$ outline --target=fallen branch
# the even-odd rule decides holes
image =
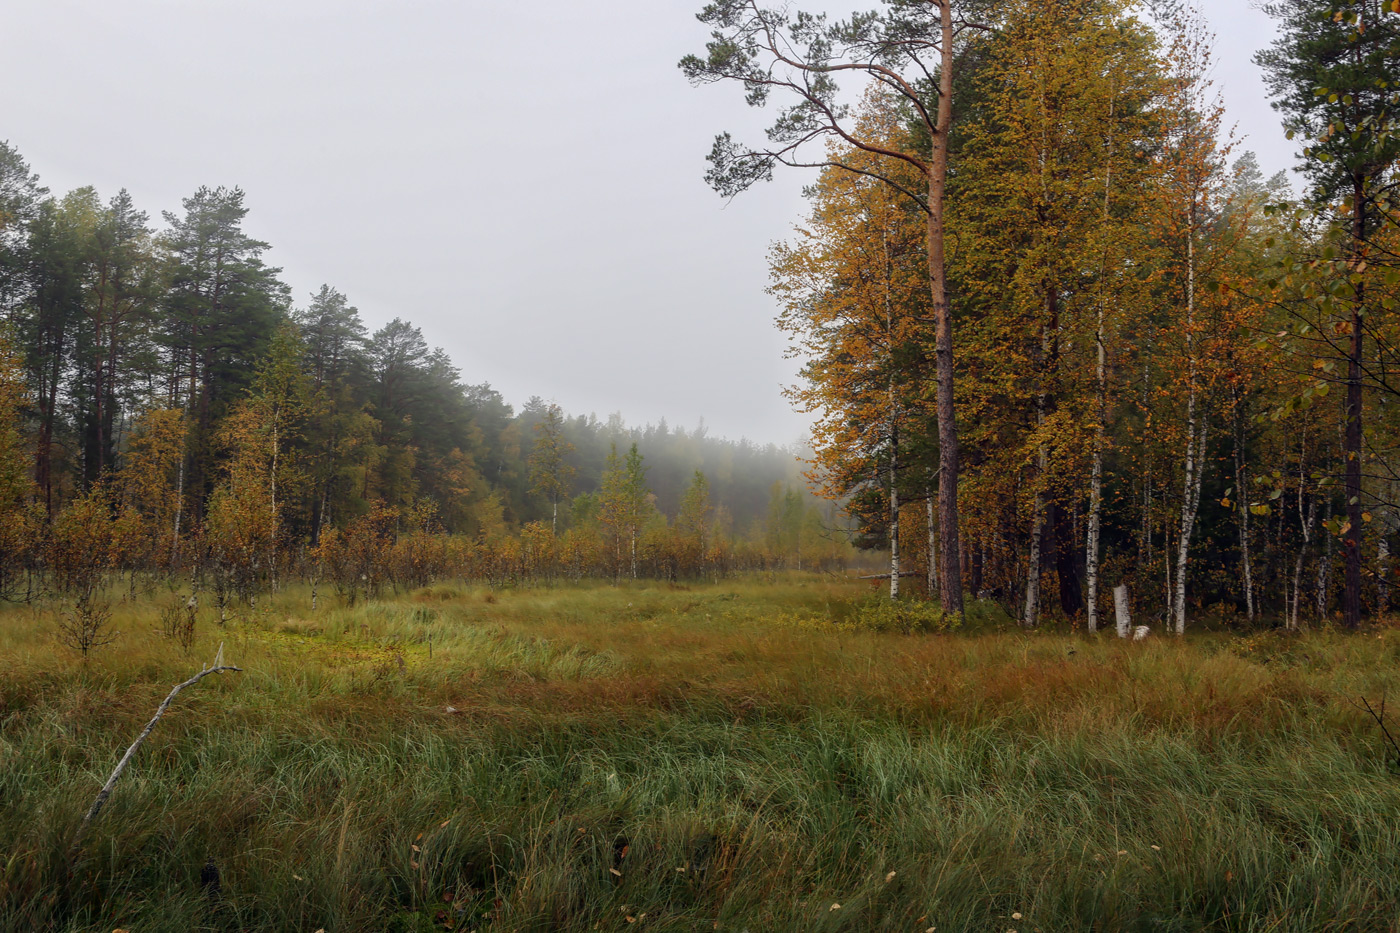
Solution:
[[[881,574],[863,575],[856,578],[860,580],[868,580],[889,579],[892,575],[887,572]],[[898,574],[901,578],[908,577],[922,576],[921,573],[914,571],[902,571]]]
[[[174,687],[158,708],[153,717],[127,750],[107,780],[80,824],[70,851],[70,861],[76,856],[86,832],[110,796],[118,780],[133,758],[138,749],[153,730],[172,702],[182,690],[197,683],[205,677],[212,674],[228,672],[242,672],[241,668],[223,663],[223,644],[221,643],[213,664],[203,668],[193,676]]]
[[[1384,697],[1382,698],[1379,711],[1373,708],[1366,697],[1362,697],[1359,704],[1353,704],[1368,713],[1378,724],[1385,739],[1395,755],[1395,767],[1400,770],[1400,745],[1389,731],[1384,718],[1386,705]]]

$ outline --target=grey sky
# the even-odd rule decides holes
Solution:
[[[805,209],[798,190],[811,176],[791,173],[726,205],[701,181],[711,138],[721,128],[756,137],[765,115],[747,110],[737,87],[689,88],[675,65],[680,55],[702,49],[707,30],[693,18],[702,0],[535,0],[531,3],[427,0],[7,0],[0,137],[16,145],[55,193],[91,183],[106,197],[125,186],[155,221],[201,185],[240,185],[247,193],[250,232],[274,245],[268,260],[283,267],[299,304],[324,281],[346,293],[373,329],[397,315],[419,324],[430,344],[444,346],[471,382],[489,381],[517,406],[533,393],[558,400],[567,410],[692,426],[703,416],[714,433],[785,443],[798,439],[806,424],[778,394],[796,370],[771,322],[776,308],[765,293],[767,245],[786,235]],[[1284,141],[1249,56],[1272,36],[1268,19],[1243,0],[1205,0],[1205,11],[1219,35],[1217,77],[1232,119],[1269,174],[1291,165],[1291,145]]]

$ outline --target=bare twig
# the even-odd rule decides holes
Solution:
[[[1384,719],[1386,708],[1385,698],[1381,699],[1379,711],[1372,707],[1367,698],[1362,697],[1358,703],[1354,705],[1368,713],[1377,723],[1381,730],[1383,736],[1395,756],[1395,766],[1400,770],[1400,744],[1390,732]]]
[[[241,668],[225,664],[223,658],[223,645],[221,642],[214,662],[183,682],[176,685],[160,705],[152,718],[127,750],[103,786],[78,828],[70,853],[70,861],[76,856],[86,832],[110,796],[118,780],[133,758],[138,749],[151,733],[172,702],[182,690],[197,683],[205,677],[214,674],[228,672],[242,672]]]

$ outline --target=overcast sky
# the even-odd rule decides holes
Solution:
[[[804,210],[799,188],[811,177],[792,173],[726,204],[703,184],[704,157],[718,129],[756,138],[765,115],[747,110],[738,87],[690,88],[675,65],[682,54],[702,49],[708,31],[693,18],[702,0],[532,0],[4,0],[5,54],[0,57],[0,130],[56,193],[90,183],[106,198],[125,186],[155,222],[201,185],[240,185],[247,193],[249,232],[273,245],[268,261],[282,267],[300,305],[324,282],[344,292],[372,329],[399,315],[421,326],[429,343],[446,348],[469,382],[489,381],[517,406],[533,394],[556,400],[570,412],[691,426],[703,417],[713,433],[783,443],[797,441],[807,423],[779,395],[799,364],[785,359],[767,285],[766,246],[787,235]],[[1230,116],[1269,174],[1292,165],[1292,156],[1249,57],[1273,35],[1268,19],[1245,0],[1206,0],[1206,13],[1219,36],[1217,80]]]

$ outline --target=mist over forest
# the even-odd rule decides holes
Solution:
[[[611,517],[604,490],[608,469],[634,448],[642,459],[628,535],[635,538],[651,522],[677,519],[687,489],[702,484],[699,520],[708,534],[778,552],[783,520],[837,547],[838,521],[806,494],[797,450],[714,437],[703,427],[627,426],[620,416],[571,415],[535,396],[517,410],[486,382],[474,384],[417,327],[400,317],[371,331],[347,297],[328,285],[297,302],[265,258],[271,246],[246,235],[244,193],[236,188],[201,188],[156,226],[124,190],[104,200],[92,187],[54,195],[13,147],[0,145],[0,184],[7,221],[0,249],[0,292],[6,308],[5,362],[17,392],[9,399],[11,430],[20,430],[11,454],[34,479],[31,532],[49,525],[76,501],[99,497],[109,511],[137,510],[160,524],[170,560],[178,560],[180,535],[202,534],[213,509],[252,509],[249,490],[236,488],[240,469],[257,471],[277,512],[273,547],[317,546],[326,527],[343,527],[379,508],[431,516],[431,527],[479,541],[517,534],[532,523],[548,522],[551,536],[594,528]]]
[[[290,49],[289,27],[379,28],[362,42],[417,61],[440,42],[456,79],[471,70],[442,22],[471,37],[460,47],[507,56],[506,81],[548,60],[547,30],[568,27],[566,81],[596,70],[615,97],[581,94],[614,162],[703,176],[720,208],[784,172],[804,178],[804,210],[764,254],[777,331],[798,371],[781,396],[812,428],[803,450],[572,411],[538,395],[517,406],[491,385],[529,371],[561,346],[630,390],[715,403],[744,380],[685,378],[708,354],[677,342],[717,336],[749,352],[773,334],[739,336],[692,283],[738,271],[697,254],[674,304],[631,298],[670,328],[617,327],[593,291],[576,307],[535,302],[617,345],[579,347],[501,307],[511,339],[470,343],[399,275],[405,315],[373,326],[335,285],[293,295],[238,187],[200,187],[155,219],[126,191],[50,190],[16,144],[0,153],[0,931],[420,933],[867,931],[1393,931],[1400,929],[1400,726],[1388,701],[1400,680],[1400,0],[1262,0],[1275,38],[1250,57],[1297,155],[1298,179],[1234,140],[1215,78],[1219,49],[1202,6],[1179,0],[889,0],[845,18],[765,0],[707,1],[690,53],[665,63],[676,94],[716,95],[768,122],[722,125],[686,166],[657,156],[637,79],[674,25],[670,3],[531,4],[539,31],[502,29],[505,6],[246,1],[218,12]],[[543,275],[579,228],[606,244],[619,283],[653,258],[614,242],[639,203],[661,237],[690,221],[686,203],[604,183],[557,151],[586,149],[564,95],[469,140],[499,162],[528,120],[551,131],[548,183],[453,168],[455,181],[520,197],[488,220]],[[467,236],[444,246],[416,228],[393,242],[448,288],[466,279]],[[295,61],[310,75],[328,55],[392,89],[395,69],[319,33]],[[134,0],[203,51],[179,4]],[[556,188],[585,185],[608,210],[568,216]],[[97,62],[124,91],[143,87],[117,53]],[[500,373],[459,368],[483,346]],[[366,227],[384,224],[365,179]],[[507,96],[489,82],[460,81],[482,98]]]

